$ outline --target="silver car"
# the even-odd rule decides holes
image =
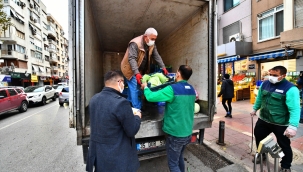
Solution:
[[[62,106],[63,106],[64,103],[69,103],[69,87],[67,86],[63,88],[62,89],[59,93],[59,105]]]

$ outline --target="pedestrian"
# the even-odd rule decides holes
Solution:
[[[90,172],[94,171],[97,172],[135,172],[139,167],[139,162],[136,147],[135,136],[140,127],[141,121],[141,113],[137,112],[134,116],[132,109],[128,100],[124,98],[122,92],[124,88],[124,78],[122,72],[118,71],[111,71],[106,73],[104,78],[105,86],[101,92],[94,95],[91,99],[89,103],[90,127],[91,135],[90,133],[89,147],[87,161],[86,170]]]
[[[176,73],[176,83],[169,85],[164,88],[157,91],[152,91],[147,87],[147,83],[142,83],[142,88],[144,88],[144,94],[148,102],[166,102],[163,124],[162,130],[167,134],[166,143],[166,147],[168,164],[170,171],[175,172],[184,172],[185,168],[183,156],[183,152],[187,144],[190,143],[191,139],[193,125],[195,101],[196,97],[195,89],[187,82],[192,74],[192,70],[189,66],[185,65],[181,65]]]
[[[222,82],[220,93],[218,95],[219,98],[222,94],[222,104],[225,110],[226,110],[226,114],[225,117],[229,117],[232,118],[232,107],[231,105],[232,99],[234,96],[234,84],[232,80],[230,80],[230,75],[228,74],[224,74],[224,80]],[[227,101],[228,106],[227,108],[226,103]]]
[[[126,79],[128,86],[128,99],[132,104],[133,108],[141,109],[142,105],[141,94],[141,89],[140,91],[142,75],[150,73],[151,56],[155,60],[162,69],[165,75],[169,74],[168,73],[167,69],[166,69],[161,57],[158,52],[155,43],[158,33],[154,28],[148,28],[145,32],[145,34],[137,37],[133,39],[129,42],[127,50],[121,63],[121,70]]]
[[[260,141],[267,137],[271,132],[276,136],[278,145],[282,148],[282,150],[285,155],[281,161],[281,172],[287,172],[291,171],[290,169],[293,157],[292,150],[290,144],[290,138],[295,137],[298,126],[300,111],[300,106],[299,91],[295,85],[285,79],[286,74],[288,70],[283,66],[276,66],[269,71],[269,79],[264,81],[260,87],[259,92],[254,105],[253,110],[250,114],[252,116],[256,115],[256,111],[260,110],[260,114],[258,119],[255,125],[254,132],[257,148],[260,142]],[[256,161],[258,164],[261,161],[259,156]],[[265,154],[262,159],[266,159]]]
[[[303,72],[301,70],[300,75],[300,76],[297,82],[297,84],[298,88],[302,91],[300,92],[301,94],[301,100],[303,97],[303,93],[302,89],[303,85],[303,75],[302,77]],[[302,106],[301,110],[299,123],[303,123],[303,108]]]

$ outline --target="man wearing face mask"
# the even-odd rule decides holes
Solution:
[[[145,32],[145,34],[137,37],[133,39],[129,42],[127,50],[121,63],[121,70],[126,79],[128,86],[128,99],[132,104],[133,108],[141,109],[142,104],[140,91],[142,75],[150,73],[150,68],[151,56],[155,60],[162,69],[165,75],[169,74],[168,73],[167,69],[166,69],[161,57],[158,52],[155,43],[158,33],[154,28],[148,28]]]
[[[256,143],[257,147],[261,141],[271,133],[274,133],[277,139],[277,141],[282,150],[285,155],[282,159],[281,164],[281,172],[286,172],[290,171],[293,155],[292,150],[290,144],[290,138],[294,137],[296,133],[299,124],[300,108],[300,104],[299,91],[296,86],[291,83],[285,79],[287,69],[282,66],[276,66],[269,71],[269,78],[263,82],[259,89],[258,95],[254,104],[253,109],[254,109],[251,113],[252,116],[256,115],[256,111],[260,109],[260,113],[259,118],[255,125],[254,134],[256,139]],[[260,164],[260,157],[258,157],[256,161]],[[262,157],[265,159],[265,156]]]
[[[139,162],[137,154],[136,143],[134,137],[139,130],[141,122],[141,113],[137,111],[134,115],[128,100],[125,99],[121,93],[124,88],[123,81],[124,83],[124,78],[122,72],[116,71],[109,71],[104,78],[105,86],[101,92],[93,96],[90,101],[89,104],[90,126],[91,130],[87,160],[86,171],[92,172],[95,168],[95,172],[113,172],[118,171],[133,172],[138,170],[139,166]]]

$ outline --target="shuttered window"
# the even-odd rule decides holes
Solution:
[[[295,0],[295,26],[296,28],[301,27],[303,27],[303,0]]]
[[[223,44],[225,44],[229,42],[230,42],[229,39],[230,36],[236,34],[240,32],[240,27],[239,23],[240,25],[239,21],[236,22],[223,28]]]

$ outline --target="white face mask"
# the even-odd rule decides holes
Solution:
[[[119,84],[119,83],[118,81],[118,86],[120,93],[122,93],[124,89],[122,89]],[[123,88],[124,88],[124,83],[120,81],[120,83],[122,83],[123,84]]]
[[[153,46],[155,42],[156,41],[151,40],[147,37],[149,41],[147,44],[149,46]]]
[[[273,84],[277,84],[275,83],[281,82],[277,79],[280,77],[270,76],[269,75],[268,80]]]

